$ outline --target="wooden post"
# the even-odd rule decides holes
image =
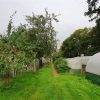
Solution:
[[[81,74],[81,75],[85,75],[86,71],[86,65],[82,65]]]

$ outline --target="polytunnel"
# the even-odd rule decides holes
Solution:
[[[100,75],[100,52],[90,57],[89,61],[87,62],[86,71],[93,74]]]

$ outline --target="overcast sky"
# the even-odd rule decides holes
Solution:
[[[65,39],[77,29],[87,27],[91,27],[95,25],[95,23],[94,22],[90,22],[88,21],[89,19],[88,17],[84,16],[84,12],[87,11],[87,5],[86,0],[0,0],[0,33],[2,33],[6,31],[6,27],[8,23],[9,19],[9,17],[16,9],[17,13],[14,20],[14,25],[16,26],[20,24],[21,23],[25,23],[25,15],[32,15],[32,11],[33,12],[36,14],[40,14],[44,12],[44,8],[48,8],[48,10],[50,13],[61,14],[58,18],[60,22],[54,25],[57,32],[58,32],[57,37],[57,38],[59,41],[60,45],[64,39]]]

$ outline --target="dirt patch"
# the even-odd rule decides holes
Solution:
[[[59,77],[57,76],[59,75],[56,69],[54,64],[52,64],[52,68],[53,74],[55,77]]]

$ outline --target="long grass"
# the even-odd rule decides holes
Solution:
[[[57,76],[59,77],[54,77],[52,73],[52,69],[51,66],[47,66],[47,67],[40,69],[38,72],[34,73],[31,72],[23,74],[22,76],[14,78],[12,82],[11,87],[6,89],[1,87],[0,88],[0,100],[100,100],[100,87],[95,85],[94,85],[87,80],[85,78],[72,75],[68,74],[64,74]]]

